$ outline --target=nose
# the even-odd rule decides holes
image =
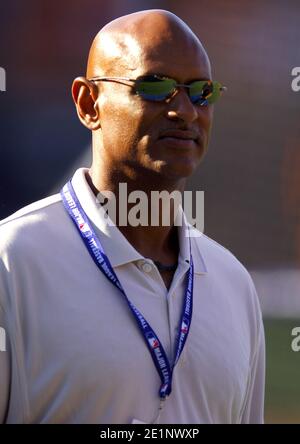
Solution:
[[[187,123],[191,123],[195,121],[198,117],[198,111],[195,105],[191,101],[189,97],[188,92],[185,88],[179,87],[175,93],[170,100],[169,105],[167,111],[167,117],[171,120],[181,120]]]

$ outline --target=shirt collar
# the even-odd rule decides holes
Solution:
[[[108,224],[103,214],[99,209],[99,204],[97,204],[97,200],[88,183],[86,177],[88,170],[87,168],[80,168],[75,173],[72,179],[72,185],[80,203],[87,216],[91,221],[104,250],[108,257],[113,267],[117,267],[124,264],[138,260],[145,259],[128,241],[116,226]],[[194,233],[193,228],[188,222],[181,206],[180,205],[176,218],[182,219],[182,223],[178,225],[180,255],[179,256],[179,262],[188,266],[190,257],[188,231]],[[192,252],[194,265],[194,269],[195,273],[206,273],[207,271],[204,261],[196,241],[197,237],[191,237]]]

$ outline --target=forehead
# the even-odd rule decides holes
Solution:
[[[142,53],[142,57],[137,61],[137,65],[134,72],[136,76],[151,73],[159,73],[176,79],[181,82],[199,78],[210,78],[211,76],[209,62],[205,54],[201,49],[201,47],[194,44],[174,44],[162,43],[155,48],[146,48]]]
[[[133,35],[126,35],[119,44],[121,48],[122,57],[118,57],[115,61],[113,68],[115,75],[121,75],[128,76],[135,78],[141,75],[152,73],[159,73],[177,79],[182,82],[193,79],[211,77],[210,64],[206,53],[202,45],[196,38],[192,38],[188,35],[178,35],[173,32],[168,35],[160,36],[151,35],[151,38],[147,38],[147,35],[139,38]]]

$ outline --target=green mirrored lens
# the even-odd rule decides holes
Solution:
[[[161,78],[155,75],[150,75],[139,79],[136,83],[135,89],[136,93],[146,100],[155,101],[163,101],[172,96],[178,86],[186,86],[189,91],[189,95],[192,103],[202,106],[215,103],[220,96],[222,86],[219,82],[207,80],[201,80],[193,82],[188,85],[177,84],[176,80],[168,78]]]
[[[160,79],[156,77],[153,77],[153,80],[141,80],[137,82],[136,89],[137,94],[148,100],[160,101],[164,100],[168,97],[173,93],[176,86],[176,81],[172,79]]]
[[[197,81],[190,84],[190,96],[193,103],[197,103],[197,102],[205,104],[205,100],[209,104],[216,102],[220,95],[221,87],[221,83],[214,81],[215,82],[207,81]]]
[[[209,104],[211,104],[217,101],[220,96],[221,90],[221,84],[218,82],[214,81],[213,83],[212,81],[212,88],[208,95],[207,99]],[[204,97],[205,95],[205,88],[204,90]]]

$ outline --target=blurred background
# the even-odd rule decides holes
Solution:
[[[188,189],[205,190],[205,233],[231,250],[251,272],[260,298],[265,324],[267,351],[267,377],[265,419],[267,423],[300,422],[300,352],[292,352],[292,328],[300,325],[300,94],[291,89],[293,67],[300,66],[300,2],[296,0],[255,0],[241,2],[237,0],[159,1],[133,0],[121,1],[83,0],[58,2],[33,0],[21,1],[12,0],[2,5],[0,19],[0,66],[6,70],[6,91],[0,93],[0,220],[23,206],[57,191],[77,167],[90,165],[90,134],[79,122],[71,99],[70,88],[74,76],[84,75],[89,47],[93,38],[100,28],[109,21],[122,15],[140,10],[158,8],[170,10],[186,21],[203,42],[211,59],[214,78],[227,85],[228,90],[215,108],[215,120],[209,152],[198,172],[190,181]]]

